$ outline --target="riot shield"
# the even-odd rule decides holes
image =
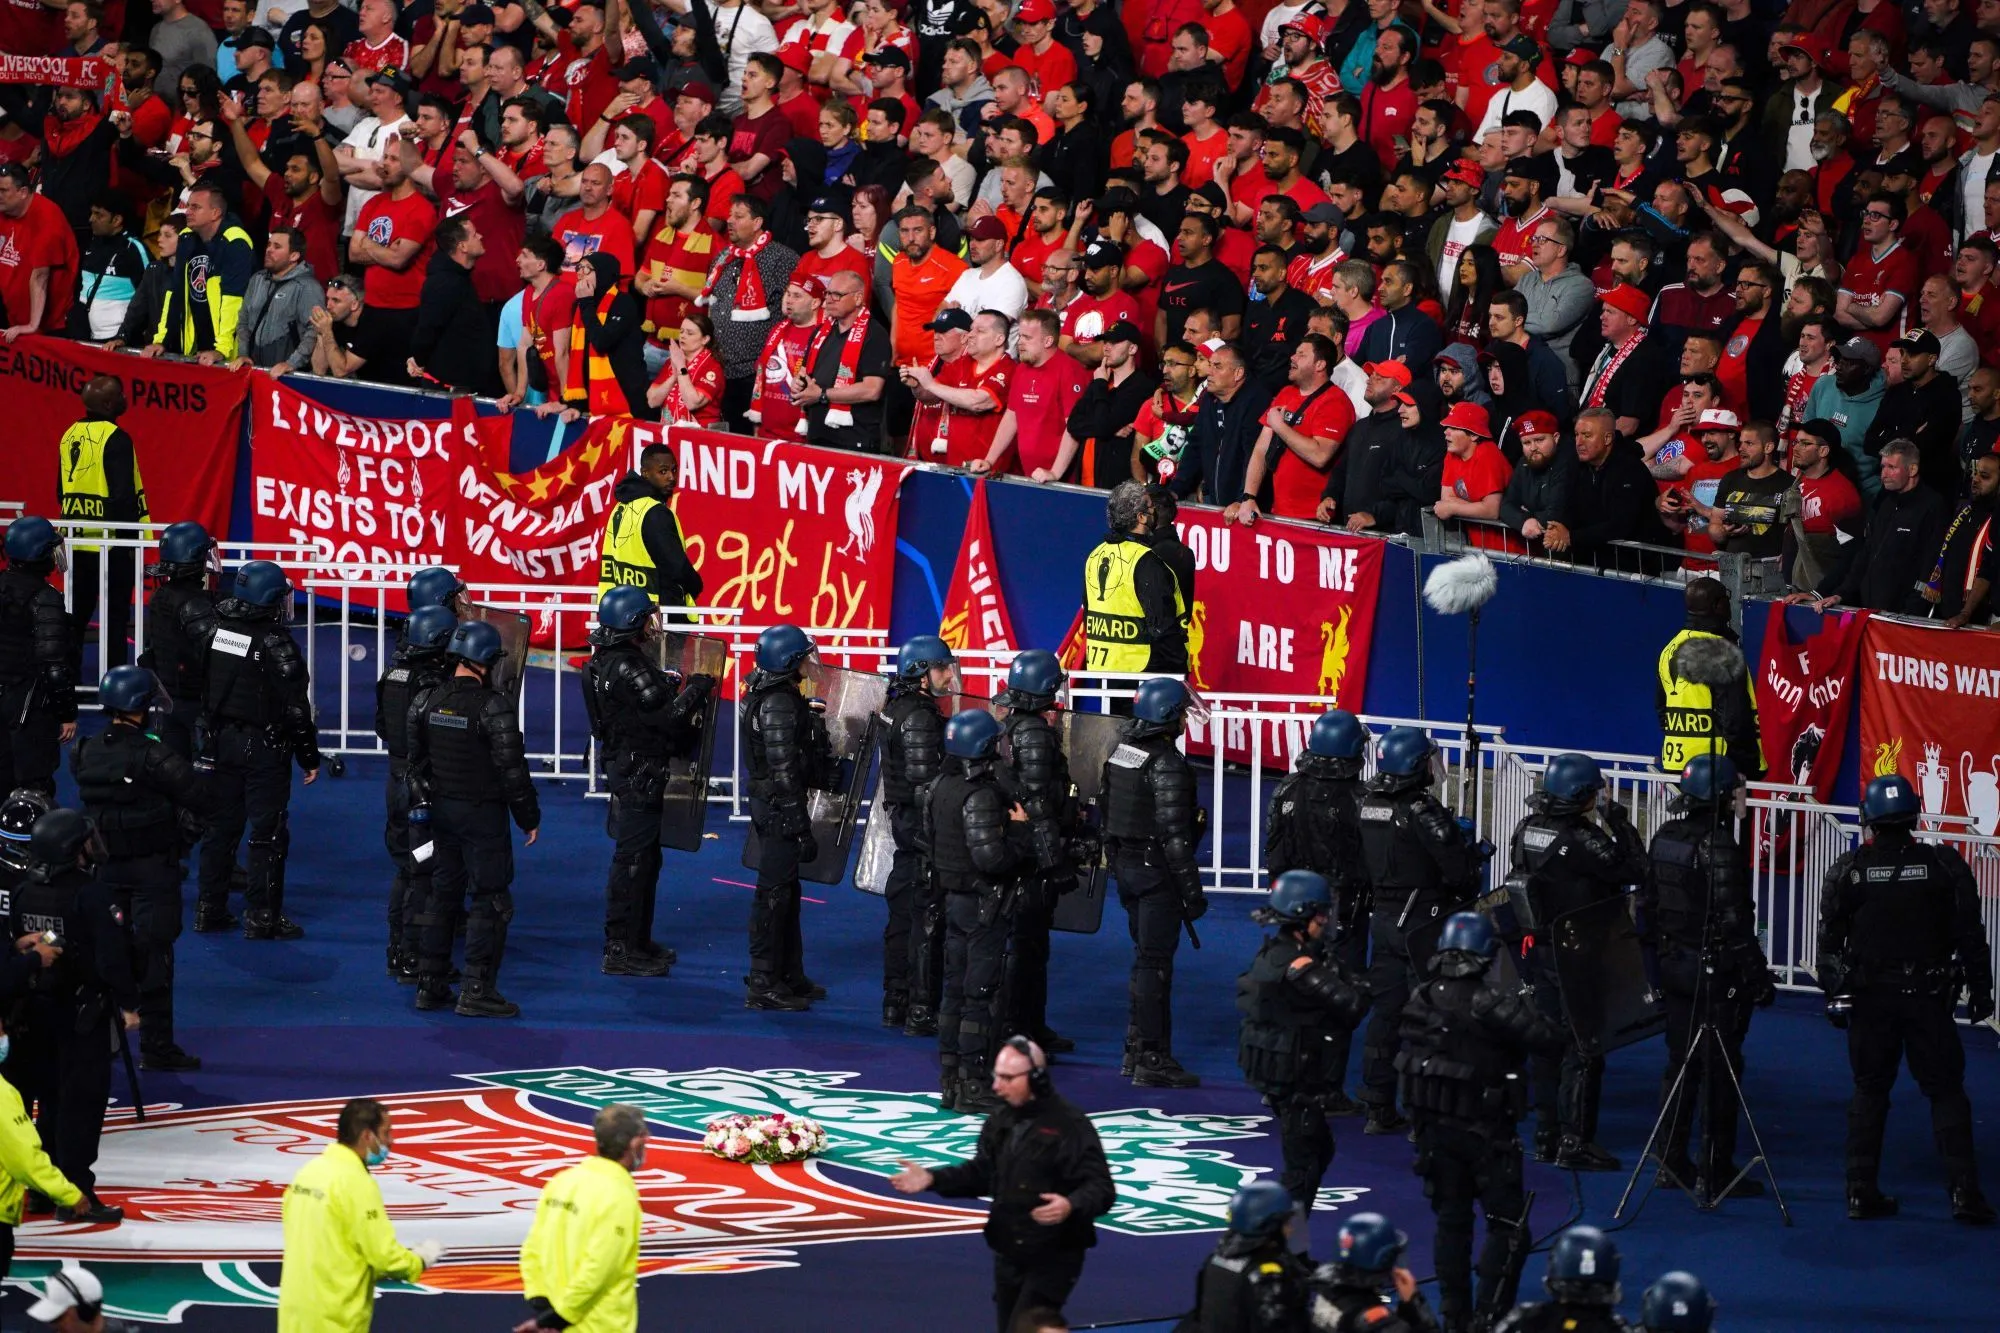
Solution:
[[[884,797],[883,784],[878,775],[871,797],[869,811],[854,875],[854,888],[873,895],[884,895],[895,851],[891,819]],[[938,699],[942,715],[947,719],[968,708],[991,709],[991,701],[982,697],[960,693],[947,693]]]
[[[647,644],[654,664],[685,679],[701,673],[717,681],[692,720],[697,728],[670,758],[660,824],[660,845],[671,849],[690,852],[700,850],[705,827],[718,706],[730,652],[725,640],[670,630],[657,635]]]
[[[1078,818],[1099,831],[1104,824],[1099,810],[1104,766],[1121,741],[1124,719],[1107,714],[1065,711],[1058,715],[1064,736],[1064,750],[1080,809]],[[1101,925],[1105,901],[1109,892],[1108,871],[1101,848],[1091,864],[1079,867],[1076,888],[1058,897],[1050,928],[1069,933],[1096,933]]]
[[[1578,1042],[1587,1049],[1614,1050],[1664,1032],[1666,1016],[1655,984],[1650,978],[1634,915],[1636,897],[1628,894],[1595,902],[1556,917],[1551,928],[1556,973],[1561,987],[1565,1016]]]
[[[1488,984],[1502,994],[1514,994],[1523,988],[1518,956],[1522,941],[1534,927],[1532,908],[1528,902],[1526,876],[1518,872],[1505,882],[1476,900],[1472,909],[1486,916],[1491,923],[1501,945],[1487,974]]]
[[[822,702],[834,765],[831,789],[808,792],[808,814],[819,855],[799,866],[799,878],[817,883],[837,884],[846,878],[849,858],[856,841],[855,824],[874,755],[880,712],[886,700],[886,678],[880,675],[827,665],[809,658],[800,688],[807,697]],[[754,869],[760,857],[760,840],[754,826],[744,844],[743,865]]]
[[[501,610],[477,604],[466,604],[463,619],[481,621],[490,625],[499,633],[503,648],[502,656],[493,665],[489,678],[490,687],[518,705],[530,644],[530,622],[527,616],[518,612]]]

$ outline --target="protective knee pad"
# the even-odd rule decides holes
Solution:
[[[514,914],[514,900],[510,891],[505,890],[492,894],[474,898],[470,914],[474,918],[504,925],[512,921]]]

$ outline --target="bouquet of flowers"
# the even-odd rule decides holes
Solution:
[[[711,1121],[706,1127],[703,1142],[704,1151],[726,1160],[749,1163],[776,1163],[802,1160],[824,1150],[827,1142],[825,1131],[819,1123],[809,1118],[773,1113],[768,1115],[730,1115]]]

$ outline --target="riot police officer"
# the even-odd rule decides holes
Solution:
[[[34,865],[30,847],[33,825],[50,809],[49,799],[36,789],[21,789],[9,794],[0,805],[0,889],[10,893],[23,882]],[[39,932],[15,940],[12,948],[0,948],[0,1006],[24,998],[38,971],[53,965],[62,953],[61,945],[49,943]]]
[[[95,877],[105,849],[91,820],[73,809],[52,809],[37,820],[28,843],[33,866],[23,883],[12,891],[10,937],[52,932],[63,951],[61,958],[35,976],[23,1024],[13,1029],[7,1076],[37,1103],[37,1128],[56,1168],[83,1192],[78,1205],[57,1210],[57,1221],[105,1225],[122,1221],[122,1210],[101,1204],[94,1192],[94,1169],[109,1091],[117,1024],[129,1032],[139,1025],[137,984],[132,972],[127,937],[110,889]]]
[[[924,817],[932,853],[932,869],[943,901],[946,927],[939,1036],[944,1104],[967,1114],[987,1114],[1002,1105],[992,1090],[989,1058],[996,1041],[996,1003],[1017,877],[1034,864],[1025,833],[1027,813],[1005,793],[994,771],[1000,723],[983,709],[955,715],[944,728],[944,768],[927,792]]]
[[[1230,1202],[1226,1232],[1197,1275],[1195,1310],[1177,1326],[1177,1333],[1295,1333],[1308,1327],[1309,1284],[1313,1271],[1309,1262],[1291,1250],[1288,1240],[1299,1218],[1291,1193],[1273,1181],[1259,1179],[1239,1189]]]
[[[1675,817],[1660,826],[1651,843],[1649,871],[1641,888],[1641,916],[1658,961],[1659,984],[1668,1018],[1663,1088],[1671,1088],[1689,1059],[1694,1035],[1704,1023],[1712,1024],[1728,1069],[1716,1066],[1715,1051],[1703,1049],[1668,1114],[1663,1169],[1675,1184],[1692,1187],[1706,1200],[1724,1188],[1737,1197],[1762,1194],[1762,1182],[1748,1176],[1732,1185],[1739,1172],[1733,1161],[1737,1127],[1737,1102],[1732,1089],[1741,1080],[1743,1044],[1754,1005],[1770,1005],[1777,993],[1757,936],[1748,847],[1740,843],[1731,802],[1741,782],[1732,761],[1724,756],[1694,758],[1681,777]],[[1698,1104],[1704,1141],[1699,1161],[1690,1161],[1687,1148]]]
[[[887,920],[883,934],[883,1025],[902,1028],[907,1035],[938,1035],[945,941],[945,902],[925,857],[922,829],[927,791],[942,770],[945,723],[937,699],[956,688],[955,657],[940,637],[920,634],[901,646],[883,714],[885,726],[881,751],[882,790],[894,843],[894,854],[885,889]],[[952,1046],[954,1034],[944,1031],[942,1045]]]
[[[1953,1016],[1958,991],[1966,988],[1968,1018],[1976,1025],[1995,1013],[1991,960],[1973,874],[1954,849],[1913,839],[1921,804],[1907,778],[1889,774],[1868,783],[1860,813],[1871,840],[1835,863],[1823,882],[1818,937],[1819,981],[1829,997],[1828,1016],[1846,1029],[1855,1090],[1849,1108],[1846,1159],[1848,1217],[1861,1220],[1893,1216],[1897,1200],[1879,1191],[1878,1171],[1892,1085],[1903,1057],[1931,1106],[1934,1139],[1945,1162],[1953,1217],[1964,1224],[1991,1225],[1996,1214],[1981,1192],[1976,1165],[1971,1107],[1963,1087],[1964,1052]]]
[[[1475,1310],[1492,1312],[1510,1303],[1529,1241],[1517,1124],[1525,1109],[1524,1066],[1529,1055],[1558,1052],[1563,1039],[1556,1027],[1519,995],[1502,995],[1485,978],[1500,945],[1491,925],[1482,915],[1463,911],[1446,920],[1431,967],[1434,976],[1415,988],[1401,1016],[1401,1049],[1394,1062],[1403,1103],[1416,1125],[1417,1164],[1438,1220],[1435,1250],[1442,1322],[1449,1331],[1465,1329]],[[1486,1242],[1480,1261],[1478,1306],[1473,1303],[1472,1225],[1475,1200],[1485,1216]]]
[[[1640,1327],[1643,1333],[1710,1333],[1716,1308],[1715,1303],[1701,1280],[1692,1273],[1676,1270],[1664,1274],[1648,1287],[1642,1297]]]
[[[196,930],[226,928],[228,891],[237,848],[248,825],[249,847],[243,934],[249,940],[297,940],[305,932],[283,914],[286,863],[289,841],[290,764],[295,758],[309,786],[316,780],[321,762],[306,663],[288,629],[293,589],[277,564],[257,559],[238,569],[231,595],[217,606],[217,625],[210,639],[202,718],[202,755],[213,763],[217,811],[209,823],[201,848]]]
[[[1122,727],[1124,740],[1106,762],[1103,773],[1104,833],[1134,946],[1126,1070],[1138,1087],[1198,1087],[1199,1077],[1181,1067],[1172,1054],[1172,966],[1183,924],[1198,920],[1208,908],[1195,855],[1203,831],[1193,775],[1176,744],[1193,699],[1184,684],[1170,677],[1144,681],[1135,693],[1132,718]]]
[[[1595,1226],[1574,1226],[1560,1235],[1551,1249],[1544,1285],[1550,1301],[1519,1304],[1495,1326],[1495,1333],[1624,1333],[1629,1327],[1616,1310],[1622,1294],[1618,1279],[1620,1264],[1617,1247]]]
[[[148,571],[156,581],[148,606],[146,649],[138,664],[155,672],[173,705],[158,717],[159,739],[183,759],[193,761],[193,736],[203,697],[209,647],[216,623],[213,580],[217,572],[215,543],[200,522],[182,521],[168,526],[159,537],[158,562]]]
[[[453,669],[445,650],[459,623],[450,609],[436,604],[414,611],[405,622],[402,640],[377,684],[374,728],[390,759],[385,792],[386,819],[383,840],[395,867],[388,906],[389,937],[387,963],[389,975],[401,984],[418,984],[422,934],[428,923],[433,890],[431,860],[413,857],[409,818],[411,803],[408,774],[410,708],[416,697],[445,680]]]
[[[1007,1030],[1025,1033],[1052,1055],[1074,1051],[1075,1042],[1048,1027],[1047,1006],[1052,922],[1058,898],[1077,886],[1076,849],[1089,846],[1067,760],[1051,713],[1067,678],[1055,653],[1033,648],[1020,653],[1009,666],[1006,687],[994,700],[1003,710],[1002,764],[996,771],[1007,792],[1028,813],[1038,864],[1021,878],[1008,951],[1007,974],[1002,980]]]
[[[1367,1014],[1368,996],[1360,978],[1333,954],[1330,924],[1332,897],[1326,878],[1311,871],[1294,869],[1277,875],[1266,906],[1252,914],[1259,923],[1278,927],[1237,982],[1237,1006],[1242,1016],[1237,1059],[1245,1077],[1276,1113],[1283,1163],[1280,1182],[1303,1212],[1311,1210],[1336,1144],[1327,1122],[1328,1101],[1338,1078],[1331,1061],[1335,1032],[1350,1031]]]
[[[742,751],[749,780],[752,824],[759,838],[757,876],[749,927],[750,972],[746,980],[746,1008],[799,1012],[824,993],[804,973],[799,915],[801,892],[798,868],[818,854],[809,814],[809,791],[829,787],[833,782],[831,743],[820,706],[810,705],[799,690],[804,665],[814,652],[814,642],[795,625],[783,624],[762,631],[755,647],[755,665],[740,698]]]
[[[1438,1324],[1422,1295],[1413,1274],[1399,1263],[1408,1243],[1408,1236],[1380,1214],[1369,1212],[1351,1215],[1338,1230],[1336,1257],[1316,1270],[1312,1279],[1311,1328],[1339,1333],[1438,1333]],[[1384,1290],[1393,1288],[1399,1300],[1393,1311],[1384,1305]]]
[[[461,1016],[507,1018],[521,1011],[496,988],[513,909],[514,863],[508,824],[510,814],[531,847],[537,839],[541,810],[528,770],[515,705],[489,685],[490,670],[505,652],[499,632],[480,620],[460,623],[447,644],[453,674],[413,700],[410,718],[409,773],[413,806],[424,806],[435,847],[431,918],[424,932],[417,1005],[428,1010],[452,1003],[448,980],[451,940],[449,913],[439,910],[470,892],[463,986],[454,1010]]]
[[[442,565],[425,567],[412,575],[406,586],[407,609],[413,614],[428,607],[443,607],[459,619],[467,619],[471,605],[468,588],[453,571]]]
[[[110,723],[102,733],[78,740],[70,759],[85,814],[94,822],[107,853],[98,877],[111,891],[133,934],[133,966],[138,978],[138,1009],[143,1023],[142,1058],[147,1068],[174,1071],[199,1069],[201,1062],[175,1044],[173,1011],[174,945],[182,928],[181,853],[188,840],[185,821],[199,821],[215,807],[210,784],[166,744],[147,733],[148,713],[165,713],[172,705],[153,672],[137,666],[120,666],[106,674],[98,696]]]
[[[685,680],[653,664],[644,650],[655,617],[653,599],[641,588],[620,585],[605,593],[600,602],[597,629],[591,633],[592,655],[583,672],[583,696],[611,792],[606,831],[615,843],[606,889],[605,947],[601,968],[607,975],[666,976],[677,955],[652,939],[658,880],[663,863],[659,833],[671,759],[698,737],[703,703],[716,682],[709,675],[695,674]]]
[[[8,568],[0,572],[0,791],[34,787],[53,797],[60,745],[73,739],[76,731],[75,667],[71,625],[61,594],[50,584],[51,575],[67,565],[62,538],[48,519],[29,515],[15,519],[6,530],[4,545]]]
[[[1359,807],[1363,793],[1361,776],[1368,733],[1351,712],[1329,708],[1315,721],[1295,768],[1274,791],[1266,821],[1264,864],[1273,879],[1297,868],[1324,876],[1335,897],[1328,933],[1329,952],[1357,976],[1367,970],[1371,897],[1360,848]],[[1357,1115],[1363,1108],[1346,1094],[1344,1085],[1352,1042],[1353,1027],[1343,1025],[1331,1034],[1326,1055],[1329,1084],[1324,1107],[1330,1115]]]
[[[1373,1007],[1363,1045],[1363,1101],[1368,1107],[1367,1134],[1400,1133],[1408,1123],[1395,1109],[1397,1083],[1395,1065],[1400,1015],[1434,948],[1446,916],[1473,898],[1482,857],[1470,834],[1431,793],[1437,750],[1429,736],[1417,728],[1397,727],[1385,733],[1376,746],[1376,776],[1370,780],[1359,811],[1363,862],[1374,894],[1370,920],[1371,960],[1367,977]]]
[[[1522,970],[1546,1016],[1569,1037],[1561,1056],[1535,1060],[1536,1158],[1579,1170],[1616,1170],[1619,1160],[1595,1143],[1604,1061],[1601,1047],[1568,1031],[1549,927],[1557,918],[1602,899],[1619,896],[1646,876],[1645,847],[1620,804],[1603,800],[1605,783],[1596,761],[1578,753],[1553,756],[1545,769],[1542,790],[1527,797],[1530,813],[1513,831],[1512,856],[1517,874],[1525,874],[1537,929]],[[1590,818],[1601,807],[1603,826]]]

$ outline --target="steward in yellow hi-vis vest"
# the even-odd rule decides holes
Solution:
[[[80,396],[85,416],[66,430],[58,445],[58,479],[61,518],[73,522],[102,521],[118,523],[146,522],[149,515],[132,439],[116,422],[127,406],[121,382],[115,376],[98,375],[86,385]],[[69,534],[74,553],[77,539],[109,535],[102,528],[76,527]]]
[[[1729,598],[1722,584],[1712,577],[1691,581],[1685,593],[1687,624],[1660,652],[1657,665],[1656,701],[1663,733],[1659,763],[1666,772],[1681,773],[1693,759],[1705,754],[1728,757],[1747,781],[1761,778],[1766,770],[1759,734],[1753,682],[1729,619]]]
[[[283,1250],[277,1333],[366,1333],[371,1324],[376,1283],[384,1279],[414,1281],[443,1255],[443,1247],[431,1239],[409,1248],[399,1244],[370,1168],[388,1160],[391,1135],[387,1108],[373,1099],[355,1099],[344,1105],[337,1123],[337,1140],[298,1173],[282,1199]]]
[[[689,561],[682,545],[678,523],[669,503],[677,482],[677,459],[672,447],[655,443],[642,450],[639,470],[623,477],[614,490],[615,501],[601,541],[598,597],[616,586],[634,586],[644,590],[665,610],[696,604],[704,585],[700,575]]]
[[[593,1122],[597,1155],[559,1172],[545,1187],[529,1234],[520,1251],[521,1287],[539,1327],[586,1333],[630,1333],[637,1328],[637,1260],[643,1215],[633,1174],[645,1166],[648,1135],[643,1112],[633,1105],[613,1104],[600,1109]]]
[[[1087,671],[1185,674],[1187,669],[1186,604],[1172,570],[1154,549],[1148,537],[1155,516],[1144,484],[1130,480],[1115,487],[1106,505],[1111,532],[1086,558],[1083,572]]]

